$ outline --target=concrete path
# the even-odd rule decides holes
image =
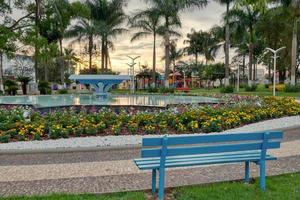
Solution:
[[[139,149],[133,148],[134,149],[92,151],[80,152],[58,153],[17,154],[7,154],[0,155],[0,195],[6,196],[15,195],[25,195],[56,193],[102,193],[134,190],[149,189],[151,177],[149,172],[139,171],[133,163],[131,159],[139,157]],[[187,168],[171,169],[167,171],[167,187],[205,183],[230,180],[243,179],[244,168],[243,164],[230,164],[228,165],[218,165]],[[300,172],[300,129],[285,131],[284,141],[280,150],[273,150],[269,153],[278,157],[278,161],[271,161],[267,163],[268,175],[273,175],[285,173]],[[251,176],[258,176],[258,167],[251,164]]]

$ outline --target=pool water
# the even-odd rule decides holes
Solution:
[[[208,97],[196,96],[188,96],[166,95],[112,95],[99,97],[92,95],[47,95],[25,96],[0,96],[0,105],[28,105],[33,106],[37,108],[58,107],[65,106],[89,106],[93,105],[102,106],[142,106],[165,107],[169,105],[184,104],[205,104],[218,103],[218,99]]]

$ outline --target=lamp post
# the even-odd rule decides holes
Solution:
[[[238,64],[237,73],[237,92],[239,92],[240,82],[240,67]]]
[[[140,56],[133,57],[129,56],[126,56],[131,59],[131,63],[127,63],[127,64],[129,67],[129,74],[131,77],[131,92],[134,93],[135,91],[135,80],[133,79],[135,79],[134,75],[135,77],[134,72],[134,67],[137,63],[134,61],[140,57]]]
[[[278,52],[286,48],[287,47],[282,47],[276,50],[270,48],[266,48],[266,50],[271,51],[269,52],[273,53],[274,64],[273,79],[273,96],[277,95],[276,94],[275,91],[276,93],[276,61],[278,56],[277,55]]]

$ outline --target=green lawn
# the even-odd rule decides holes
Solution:
[[[244,88],[240,88],[239,92],[236,91],[236,87],[235,90],[234,94],[245,95],[249,95],[266,96],[272,96],[273,94],[269,89],[264,87],[264,85],[258,85],[257,90],[253,92],[246,92]],[[193,89],[189,92],[192,94],[211,94],[215,93],[216,94],[220,93],[220,89],[218,88],[211,89],[197,88],[198,89]],[[300,92],[295,93],[277,92],[276,90],[276,96],[285,96],[296,97],[300,97]]]
[[[248,200],[295,200],[300,199],[300,172],[295,174],[290,174],[278,176],[271,177],[267,177],[267,188],[266,192],[262,192],[259,188],[259,182],[256,178],[254,184],[245,184],[238,182],[230,182],[211,184],[203,186],[195,186],[185,187],[179,188],[174,191],[174,199],[179,200],[204,200],[208,199],[233,200],[241,200],[239,199]]]
[[[239,199],[248,200],[295,200],[300,199],[300,173],[295,173],[293,174],[289,174],[271,177],[267,177],[267,192],[262,192],[259,188],[259,183],[258,179],[255,179],[253,184],[245,184],[241,182],[227,182],[183,187],[172,189],[170,194],[167,195],[172,199],[177,200],[218,200],[216,199],[225,200],[241,200]],[[127,193],[120,193],[104,195],[56,195],[40,197],[20,197],[0,198],[0,200],[146,200],[147,195],[142,192],[129,192]]]
[[[258,85],[258,87],[256,91],[254,92],[246,92],[244,88],[240,88],[240,91],[238,92],[235,91],[234,95],[235,94],[244,95],[248,95],[267,96],[271,96],[274,94],[268,89],[263,86],[265,85]],[[220,89],[218,88],[209,89],[201,88],[197,88],[195,89],[191,89],[190,94],[201,95],[214,94],[218,94],[220,93]],[[276,91],[276,96],[285,96],[296,97],[300,97],[300,92],[295,93],[277,92]],[[131,92],[128,90],[124,90],[116,89],[111,91],[113,92],[111,93],[118,94],[128,94]],[[139,94],[144,94],[148,92],[146,91],[144,91],[140,90],[142,91],[137,91],[134,93]]]

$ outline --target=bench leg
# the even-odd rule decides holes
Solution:
[[[159,198],[157,199],[161,200],[164,200],[164,193],[165,177],[165,169],[163,168],[159,170],[159,189],[158,196]]]
[[[260,187],[264,192],[266,188],[265,184],[266,184],[265,182],[266,176],[265,172],[266,174],[265,170],[266,172],[265,167],[265,160],[262,160],[259,162],[260,166]]]
[[[155,194],[156,192],[156,172],[157,170],[156,169],[152,169],[152,194]]]
[[[245,182],[248,183],[249,183],[250,173],[250,163],[251,162],[247,161],[245,163]]]

